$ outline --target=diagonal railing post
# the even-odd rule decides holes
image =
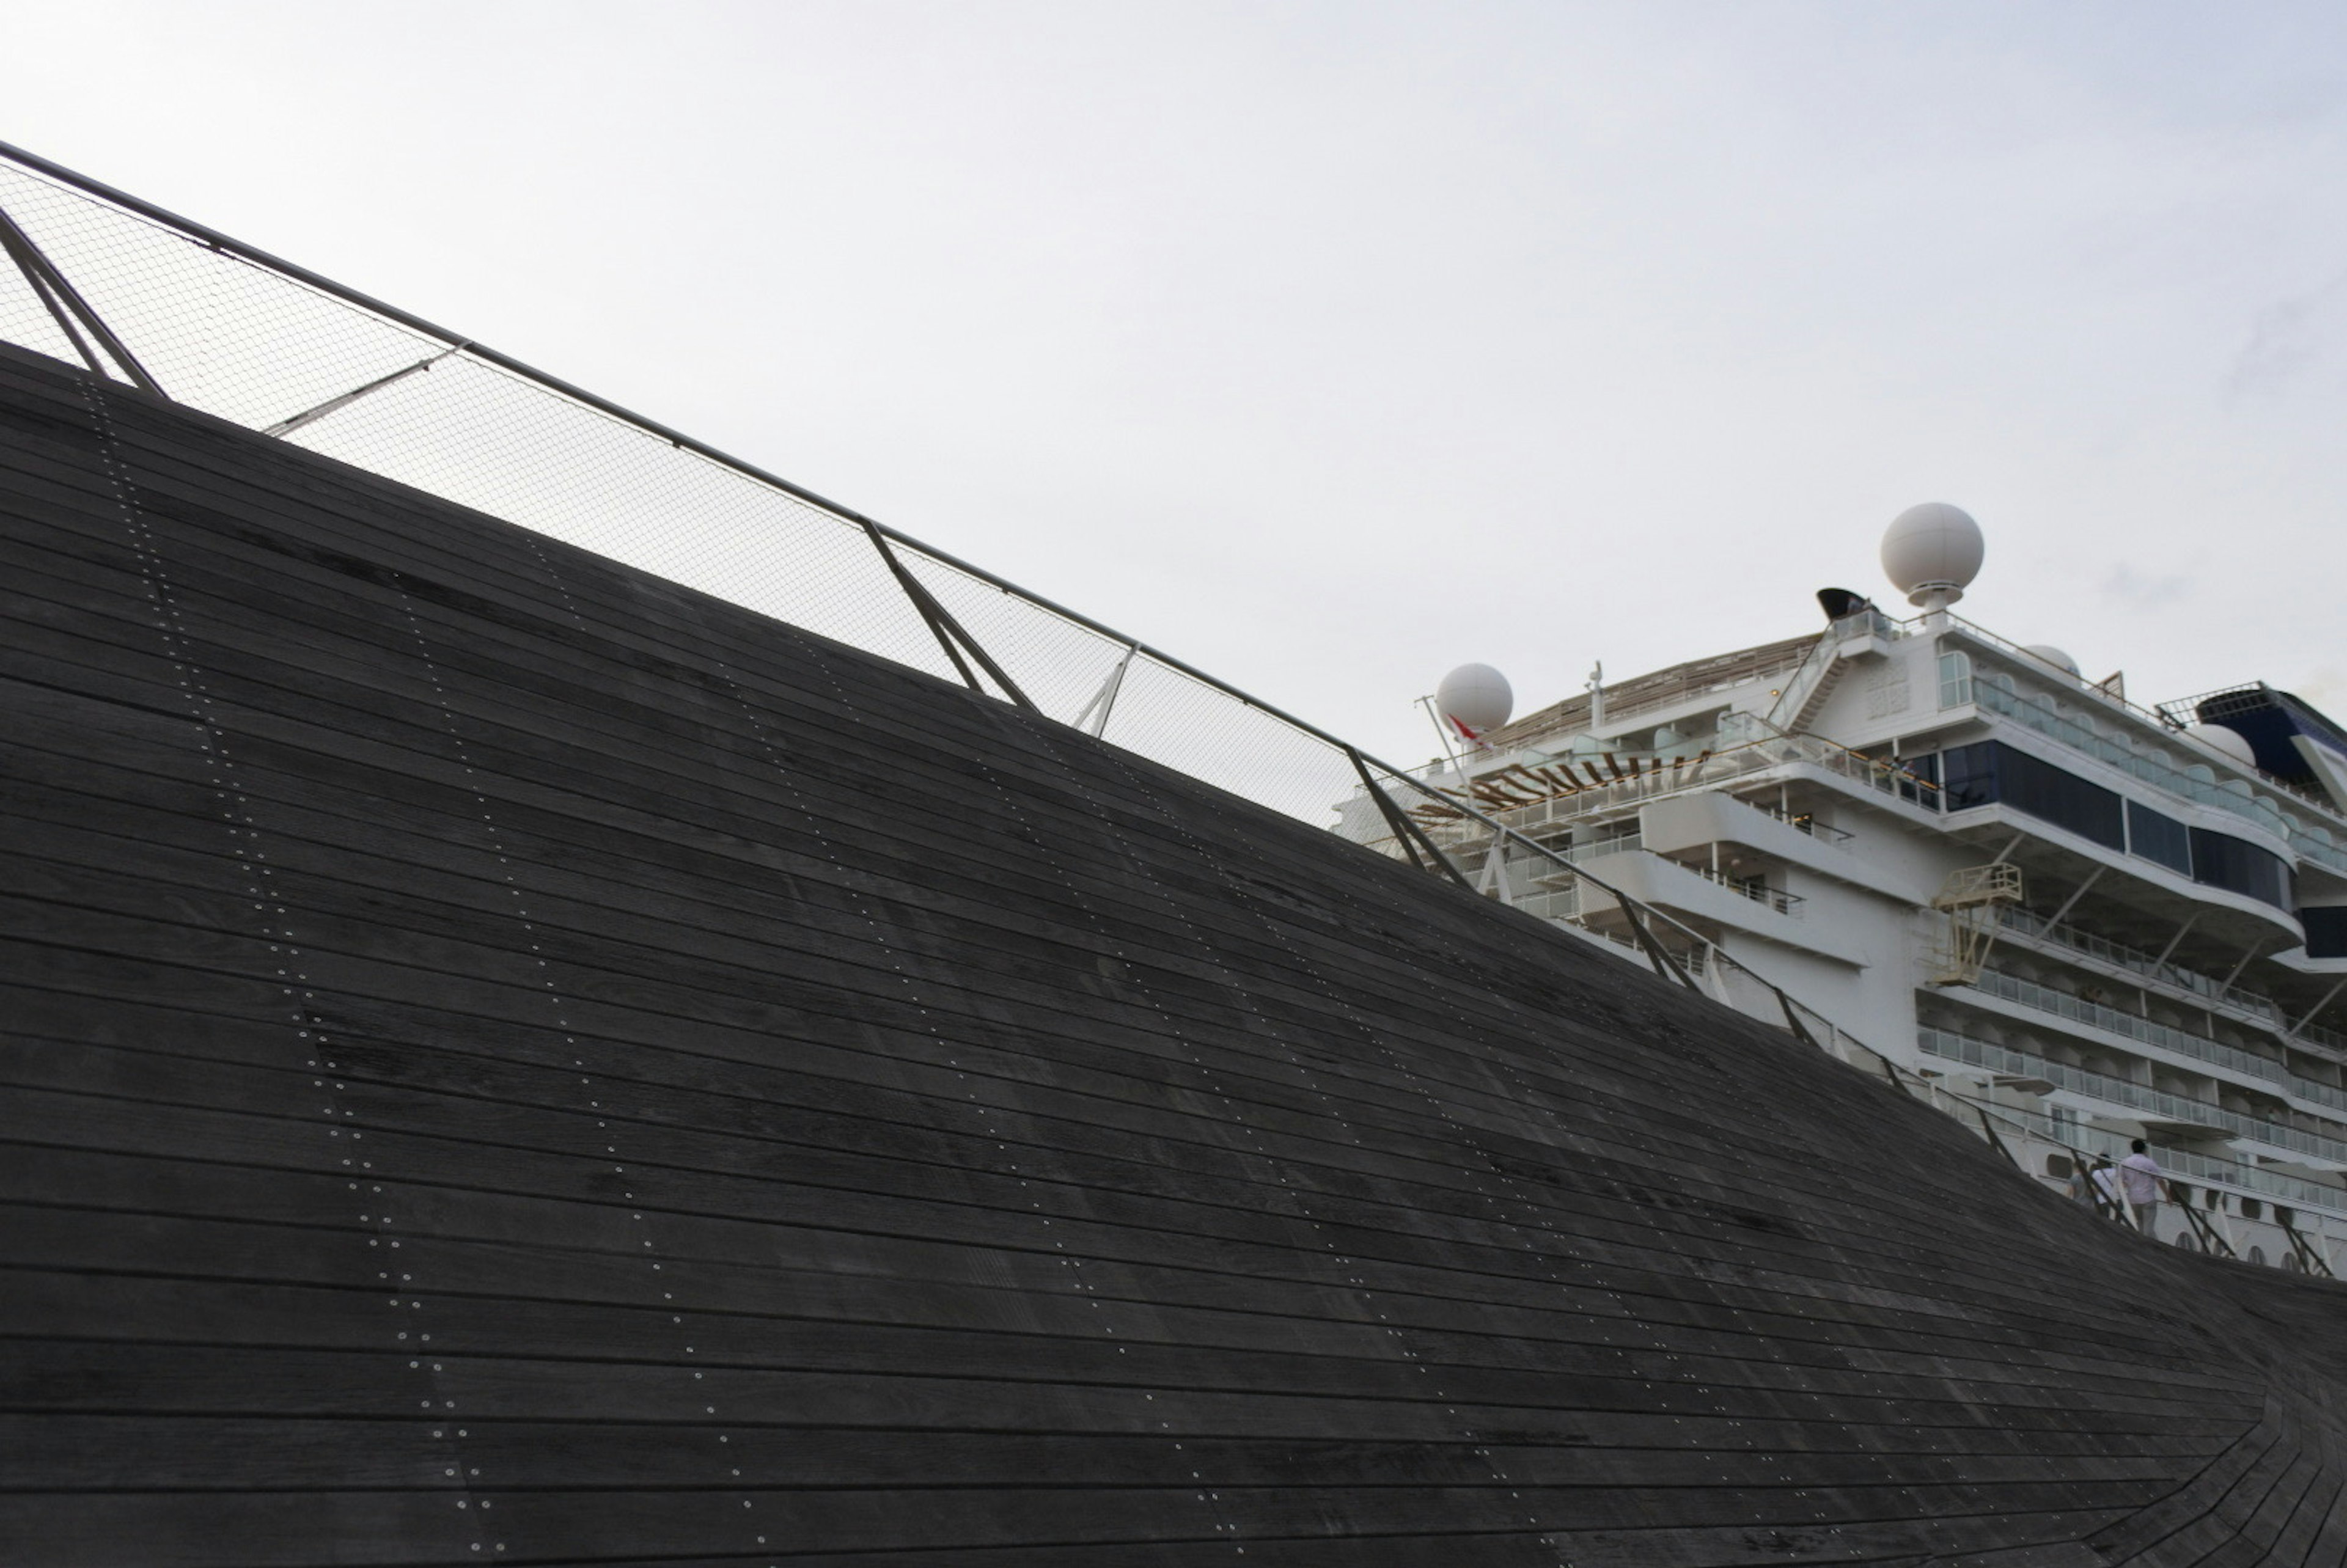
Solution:
[[[1040,712],[1025,693],[898,559],[879,526],[866,518],[864,528],[893,576],[928,627],[966,683],[983,695],[986,689],[974,674],[960,651],[965,648],[1016,705],[1030,712]]]
[[[1635,902],[1616,893],[1612,895],[1630,927],[1636,940],[1655,965],[1658,974],[1668,974],[1691,991],[1699,989],[1696,983],[1675,957],[1669,953],[1649,931]]]
[[[1473,891],[1451,860],[1414,821],[1409,819],[1371,775],[1359,751],[1348,746],[1344,749],[1364,787],[1414,866],[1422,870],[1440,870],[1463,890]]]
[[[133,384],[158,397],[167,397],[160,386],[4,208],[0,210],[0,249],[5,250],[41,302],[95,375],[112,379],[76,323],[98,342]]]
[[[261,435],[281,437],[323,419],[412,375],[430,370],[441,361],[461,352],[468,344],[457,343],[405,367],[366,383],[263,428]]]
[[[1138,651],[1138,644],[1128,643],[1124,651],[1097,691],[1071,722],[1072,727],[1082,729],[1096,738],[1102,738],[1126,674]]]

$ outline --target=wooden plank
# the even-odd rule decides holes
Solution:
[[[1532,922],[1048,721],[210,420],[0,350],[0,544],[23,559],[0,619],[0,845],[13,874],[1,896],[0,1456],[27,1455],[0,1522],[67,1560],[113,1561],[149,1539],[204,1562],[462,1560],[494,1519],[514,1560],[777,1561],[745,1520],[786,1519],[794,1561],[1159,1563],[1255,1552],[1277,1563],[2070,1561],[2081,1537],[2183,1554],[2315,1550],[2344,1433],[2292,1353],[2335,1343],[2335,1291],[2201,1269],[2089,1225],[1922,1108],[1893,1102],[1780,1036],[1625,972]],[[1834,1162],[1918,1169],[1912,1183],[1853,1184]]]

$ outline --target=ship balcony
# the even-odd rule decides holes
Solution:
[[[2347,1033],[2311,1021],[2340,992],[2318,992],[2311,1002],[2303,994],[2287,1007],[2273,996],[2228,981],[2066,922],[2055,922],[2024,908],[2000,907],[1996,943],[2062,962],[2137,992],[2273,1034],[2290,1048],[2335,1063],[2347,1063]],[[2298,969],[2293,953],[2275,953],[2270,960],[2286,968]],[[2347,960],[2338,960],[2341,968],[2330,972],[2347,972]]]
[[[2194,880],[2141,856],[2094,842],[2039,818],[2002,804],[1987,804],[1949,814],[1942,822],[1950,836],[1976,849],[1983,862],[1999,858],[2020,866],[2030,888],[2074,888],[2092,882],[2114,902],[2123,905],[2147,931],[2190,926],[2192,948],[2209,957],[2229,949],[2236,957],[2252,947],[2269,955],[2304,947],[2304,928],[2289,911],[2257,897]]]
[[[1752,856],[1912,906],[1928,903],[1932,891],[1846,847],[1853,836],[1842,830],[1803,825],[1753,803],[1724,793],[1676,796],[1648,804],[1640,809],[1640,835],[1646,847],[1680,862],[1706,857],[1723,870]],[[1731,850],[1724,864],[1717,852],[1722,845]]]
[[[2236,1211],[2251,1221],[2264,1217],[2254,1205],[2270,1203],[2318,1212],[2347,1223],[2347,1188],[2315,1167],[2300,1164],[2254,1164],[2226,1157],[2221,1151],[2200,1151],[2163,1143],[2156,1156],[2168,1174],[2203,1187],[2217,1186],[2228,1190],[2236,1200]],[[2155,1116],[2096,1117],[2099,1125],[2089,1125],[2023,1106],[1998,1104],[1994,1115],[2046,1143],[2118,1161],[2127,1153],[2127,1138],[2180,1125]],[[1982,1055],[2001,1049],[1950,1035],[1943,1054],[1967,1051]],[[2143,1128],[2143,1132],[2120,1131],[2131,1126]]]
[[[1580,862],[1594,877],[1637,902],[1655,907],[1706,935],[1732,930],[1848,964],[1863,964],[1850,953],[1847,932],[1814,929],[1803,915],[1807,900],[1787,890],[1665,857],[1649,847],[1624,848],[1624,840],[1590,847],[1610,850]],[[1584,887],[1579,907],[1583,918],[1602,922],[1612,901],[1593,886]]]
[[[2128,987],[2270,1032],[2288,1032],[2289,1022],[2280,1005],[2269,996],[2200,972],[2066,922],[2055,922],[2020,907],[1999,907],[1997,941],[2063,961]]]
[[[1963,1062],[2000,1076],[2042,1078],[2070,1095],[2088,1102],[2096,1113],[2171,1124],[2194,1132],[2215,1132],[2279,1158],[2317,1162],[2321,1167],[2347,1170],[2347,1140],[2316,1133],[2196,1099],[2049,1060],[2044,1056],[1944,1030],[1925,1027],[1919,1030],[1919,1047],[1926,1056]]]
[[[2255,1114],[2249,1094],[2262,1096],[2296,1113],[2333,1122],[2347,1117],[2347,1091],[2291,1071],[2285,1062],[1991,969],[1983,971],[1973,985],[1945,988],[1937,994],[2034,1029],[2051,1028],[2106,1054],[2135,1055],[2157,1066],[2205,1077],[2233,1089],[2242,1102],[2230,1108]]]

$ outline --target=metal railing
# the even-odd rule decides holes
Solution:
[[[1806,901],[1802,897],[1771,886],[1755,878],[1737,878],[1705,866],[1671,862],[1746,899],[1793,917],[1799,917],[1801,907]]]
[[[1164,652],[772,474],[480,343],[23,151],[0,143],[0,210],[138,360],[152,387],[166,398],[599,553],[712,596],[1048,715],[1289,815],[1325,825],[1358,779],[1348,743]],[[116,357],[71,330],[79,319],[0,255],[0,340],[85,366],[108,381],[138,385]]]
[[[1853,638],[1872,637],[1892,641],[1906,634],[1901,623],[1877,610],[1866,610],[1836,620],[1782,686],[1767,717],[1779,730],[1799,728],[1799,718],[1841,658],[1843,643]]]
[[[2347,1220],[2347,1188],[2333,1187],[2173,1145],[2161,1145],[2156,1156],[2165,1172],[2207,1184],[2229,1186],[2239,1193],[2284,1201],[2294,1206],[2322,1210]],[[2057,1119],[2042,1112],[1992,1102],[1985,1108],[1989,1114],[2022,1128],[2046,1142],[2102,1156],[2116,1163],[2131,1151],[2131,1140],[2126,1135]]]
[[[1279,812],[1336,828],[1456,877],[1454,866],[1393,802],[1441,808],[1565,873],[1572,862],[1347,742],[1152,647],[768,472],[453,332],[25,151],[0,142],[0,216],[12,267],[0,264],[0,340],[82,365],[97,377],[191,407],[544,534],[1063,723]],[[1659,973],[1684,975],[1684,955],[1706,942],[1703,936],[1575,871],[1574,901],[1587,881],[1639,926],[1641,948]]]
[[[2229,1070],[2286,1089],[2295,1081],[2282,1062],[1991,968],[1983,970],[1972,984],[1980,992]]]
[[[2227,1110],[2210,1102],[2176,1095],[1952,1032],[1926,1028],[1919,1030],[1919,1043],[1923,1051],[2008,1075],[2038,1078],[2072,1091],[2181,1122],[2213,1127],[2250,1140],[2347,1165],[2347,1141],[2313,1134],[2283,1124]]]
[[[2134,948],[2014,906],[2004,906],[1998,910],[2000,924],[2006,929],[2099,962],[2124,974],[2130,983],[2149,982],[2198,1007],[2224,1009],[2249,1021],[2279,1030],[2286,1026],[2280,1005],[2262,994],[2237,985],[2229,986],[2210,977]]]
[[[1587,937],[1634,948],[1660,976],[1717,987],[1737,975],[1781,1005],[1788,1029],[1816,1044],[1821,1036],[1886,1062],[1689,927],[1615,890],[1498,818],[1172,656],[760,468],[480,343],[1,142],[0,209],[14,269],[0,264],[0,340],[83,366],[97,378],[175,402],[651,572],[660,577],[1061,722],[1272,809],[1372,840],[1369,819],[1383,814],[1390,852],[1456,878],[1459,871],[1395,804],[1446,808],[1512,849],[1570,875],[1563,886],[1532,897],[1587,909],[1591,888],[1628,923],[1633,938],[1585,929]],[[1729,769],[1808,762],[1913,801],[1930,788],[1894,769],[1808,738],[1769,736]]]
[[[1973,682],[1974,702],[1979,708],[2006,717],[2171,794],[2221,810],[2284,840],[2295,852],[2337,870],[2347,871],[2347,847],[2318,835],[2311,828],[2258,795],[2247,779],[2219,780],[2211,764],[2173,765],[2102,734],[2075,719],[2055,712],[1999,683],[2003,677],[1976,673]],[[2330,807],[2285,782],[2260,773],[2257,779],[2278,794],[2287,796],[2295,807],[2330,813]],[[2196,777],[2189,768],[2198,766],[2210,776]]]

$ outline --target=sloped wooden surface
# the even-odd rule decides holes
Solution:
[[[0,350],[0,664],[7,880],[0,888],[0,1561],[53,1565],[401,1563],[1271,1564],[2342,1563],[2342,1289],[2142,1245],[2045,1194],[1956,1129],[1778,1035],[1650,981],[1508,912],[1054,724],[517,529],[22,354]]]

